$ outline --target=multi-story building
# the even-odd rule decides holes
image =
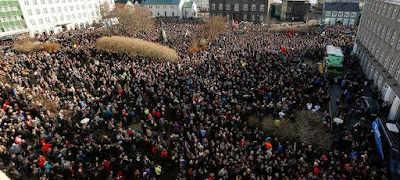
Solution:
[[[381,93],[382,99],[392,106],[391,107],[388,119],[397,121],[400,119],[399,115],[400,95],[400,86],[399,88],[400,73],[400,2],[392,0],[366,0],[356,39],[356,43],[354,49],[361,61],[361,65],[368,79],[373,80],[373,84]]]
[[[286,20],[299,21],[303,21],[307,20],[307,16],[310,11],[311,5],[309,1],[310,0],[282,0],[280,19],[281,20]]]
[[[5,37],[23,33],[28,32],[28,30],[26,24],[24,20],[23,14],[19,4],[19,0],[7,0],[3,1],[0,1],[0,37]]]
[[[179,17],[180,19],[185,18],[189,18],[196,17],[197,15],[197,8],[195,3],[191,1],[187,0],[146,0],[141,3],[141,6],[148,8],[150,11],[152,16],[157,17]]]
[[[100,10],[100,4],[99,0],[30,0],[20,0],[21,7],[30,35],[33,36],[43,34],[48,34],[57,33],[66,30],[77,29],[86,27],[90,25],[95,22],[97,22],[101,19]]]
[[[227,17],[228,19],[232,19],[236,21],[245,21],[260,22],[264,22],[268,20],[268,16],[269,10],[273,0],[209,0],[210,7],[209,11],[211,16],[214,15],[221,15]]]
[[[358,3],[325,3],[324,6],[322,16],[322,24],[328,24],[333,25],[339,22],[340,23],[344,25],[357,25],[359,20],[360,9]]]

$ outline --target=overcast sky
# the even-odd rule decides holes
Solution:
[[[317,0],[311,0],[309,1],[313,4],[315,4]],[[281,2],[281,0],[274,0],[274,2]]]

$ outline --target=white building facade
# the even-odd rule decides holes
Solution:
[[[185,18],[183,11],[183,7],[186,2],[189,2],[189,0],[147,0],[143,2],[142,2],[141,6],[148,8],[151,12],[152,17],[179,17],[180,19]],[[196,6],[194,2],[192,2],[195,6]],[[194,11],[197,13],[197,10]]]
[[[58,33],[64,30],[68,30],[84,28],[89,26],[94,23],[98,23],[101,18],[100,11],[100,5],[101,1],[107,1],[105,0],[19,0],[22,12],[24,16],[26,23],[29,30],[29,34],[33,37],[36,35]]]
[[[382,100],[386,102],[391,107],[387,119],[400,122],[400,58],[400,1],[380,0],[366,0],[357,34],[356,41],[353,51],[355,52],[360,59],[360,63],[367,78],[373,82],[373,87],[380,92]]]
[[[209,9],[209,0],[193,0],[197,6],[198,10],[203,11],[208,11]]]
[[[185,2],[182,8],[183,18],[196,18],[197,16],[197,12],[198,10],[196,4],[194,2],[190,1],[191,2]]]

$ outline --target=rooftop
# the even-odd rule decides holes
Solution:
[[[181,0],[147,0],[143,1],[141,5],[177,5],[179,4]]]
[[[400,0],[386,0],[384,1],[390,3],[400,5]]]
[[[331,11],[356,11],[356,12],[360,11],[359,4],[357,3],[325,3],[324,8],[324,10]]]
[[[191,0],[190,2],[186,2],[184,3],[183,8],[191,8],[193,6],[193,2]]]

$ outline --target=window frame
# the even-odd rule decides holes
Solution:
[[[243,11],[248,11],[248,4],[243,4]]]
[[[234,12],[239,12],[240,10],[240,5],[237,3],[235,3],[234,6]]]
[[[230,3],[227,3],[225,6],[225,10],[228,11],[230,11],[231,10],[230,5],[231,7]]]
[[[325,17],[330,17],[331,15],[331,11],[326,11],[325,13]]]
[[[257,5],[256,4],[252,4],[251,7],[251,11],[255,12],[256,10],[257,12]]]

